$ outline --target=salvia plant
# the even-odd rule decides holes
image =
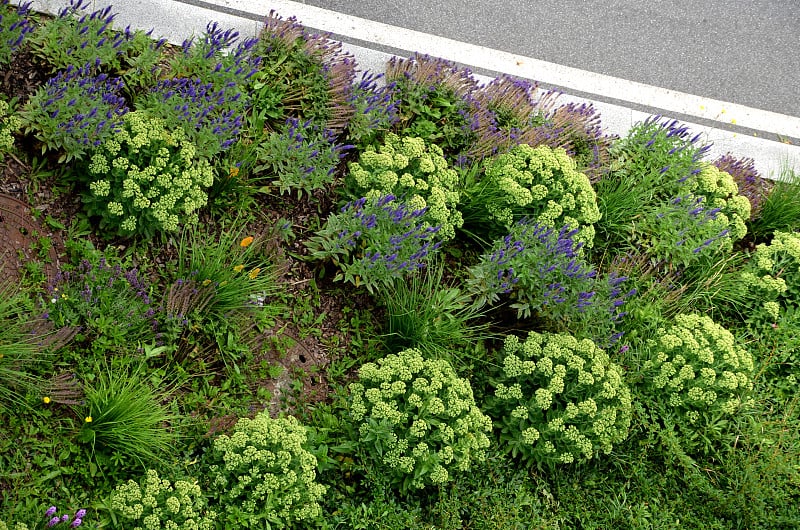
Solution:
[[[704,256],[722,250],[730,250],[734,236],[727,218],[719,208],[709,208],[702,196],[698,197],[690,194],[676,196],[667,202],[646,212],[642,221],[637,227],[635,237],[646,253],[658,261],[671,264],[679,264],[684,267],[696,262]]]
[[[588,336],[603,344],[618,341],[619,335],[614,331],[616,325],[626,314],[622,307],[627,299],[635,294],[636,290],[623,288],[627,278],[613,274],[598,277],[596,270],[578,253],[583,243],[575,241],[576,231],[566,226],[557,231],[547,226],[523,220],[516,225],[508,235],[496,241],[490,252],[483,254],[477,264],[469,268],[468,289],[475,297],[475,303],[479,305],[496,303],[506,296],[512,301],[511,307],[516,309],[519,318],[528,318],[534,315],[549,322],[549,326],[556,326],[582,336]]]
[[[120,93],[124,86],[123,80],[103,74],[93,74],[96,62],[76,68],[71,65],[49,80],[33,94],[20,113],[26,132],[32,132],[42,145],[42,154],[48,150],[61,152],[60,160],[81,159],[119,131],[122,127],[123,117],[128,111],[127,103]]]
[[[26,397],[29,393],[38,391],[42,385],[42,379],[35,374],[43,368],[38,366],[47,358],[39,344],[41,337],[35,336],[27,326],[32,320],[28,312],[28,297],[26,293],[13,290],[9,285],[0,285],[0,357],[0,407],[6,407],[10,410],[26,411]],[[34,326],[34,331],[39,326]]]
[[[182,52],[173,57],[170,62],[170,72],[173,77],[180,78],[200,77],[206,80],[215,82],[219,88],[232,81],[242,88],[257,71],[262,59],[254,54],[258,41],[257,37],[239,40],[239,32],[233,29],[223,30],[217,22],[209,22],[201,39],[189,38],[182,43]]]
[[[211,505],[219,508],[219,518],[225,527],[250,528],[312,526],[322,517],[321,501],[327,489],[316,481],[317,459],[306,447],[307,429],[293,417],[272,419],[266,411],[257,414],[254,419],[240,418],[230,435],[222,434],[215,438],[204,457],[205,475],[208,481],[204,488],[211,501]]]
[[[418,349],[406,349],[397,354],[391,354],[375,363],[367,363],[359,369],[357,382],[350,384],[349,407],[351,418],[359,427],[359,441],[365,453],[378,468],[386,472],[392,484],[402,492],[409,492],[429,486],[443,485],[453,479],[453,475],[468,471],[472,462],[482,460],[490,443],[487,433],[491,431],[491,420],[478,409],[469,381],[458,377],[448,361],[424,359]]]
[[[333,183],[337,166],[349,147],[337,143],[335,134],[329,130],[313,124],[310,119],[302,124],[298,119],[289,117],[280,130],[269,133],[254,149],[255,160],[253,170],[258,181],[265,177],[283,194],[296,191],[299,198],[305,193],[309,196],[316,190],[323,189]]]
[[[134,111],[124,116],[122,128],[95,149],[90,159],[81,164],[81,171],[72,173],[72,178],[88,187],[82,198],[89,214],[100,218],[100,226],[109,234],[149,236],[159,232],[175,232],[183,225],[197,221],[197,211],[207,203],[207,189],[212,185],[214,177],[209,160],[198,155],[197,149],[181,128],[169,131],[164,122],[141,111]]]
[[[212,74],[204,78],[172,78],[161,81],[147,94],[137,99],[135,108],[162,120],[168,130],[182,129],[186,140],[194,144],[196,157],[210,159],[236,142],[243,124],[242,117],[245,105],[245,101],[235,81],[227,81],[221,86],[206,79],[217,74]]]
[[[124,527],[133,530],[167,529],[180,530],[213,530],[215,526],[216,512],[208,508],[206,498],[196,480],[177,480],[173,482],[160,477],[156,470],[148,469],[145,475],[138,482],[131,479],[117,486],[111,496],[110,503],[111,510],[120,520],[125,522]]]
[[[750,352],[738,344],[733,334],[708,316],[692,313],[676,315],[671,323],[657,330],[656,337],[643,341],[643,361],[637,368],[637,390],[645,396],[657,415],[661,415],[684,432],[697,432],[701,440],[710,436],[714,430],[705,428],[724,418],[729,418],[752,407],[755,403],[750,395],[753,388],[754,361]],[[695,439],[697,449],[702,449],[706,444],[697,440],[696,436],[686,436],[685,441]]]
[[[653,206],[641,205],[644,214],[641,221],[632,229],[633,237],[642,250],[652,257],[663,262],[680,264],[685,267],[705,255],[718,251],[731,252],[734,242],[741,240],[747,233],[746,221],[750,219],[751,209],[750,202],[745,196],[739,195],[737,185],[731,176],[710,164],[702,163],[679,187],[676,195],[668,200],[657,201]]]
[[[5,530],[32,530],[40,528],[53,528],[57,530],[71,528],[77,528],[81,526],[87,514],[87,509],[78,509],[74,514],[66,513],[59,515],[57,506],[51,506],[44,511],[43,520],[31,529],[27,524],[19,522],[10,527],[0,519],[0,529]]]
[[[338,281],[344,281],[364,286],[371,292],[423,267],[441,245],[440,227],[428,224],[424,219],[425,206],[399,200],[392,194],[372,199],[364,197],[348,203],[337,212],[330,215],[323,226],[307,243],[310,258],[317,260],[331,260],[340,270],[334,278]]]
[[[345,184],[351,196],[372,198],[393,194],[426,210],[424,218],[429,224],[441,227],[441,236],[445,241],[455,238],[455,230],[463,225],[462,215],[458,209],[460,197],[458,173],[450,167],[439,145],[426,143],[422,138],[388,133],[383,144],[376,149],[371,146],[361,153],[357,162],[350,163],[345,178]]]
[[[354,112],[349,121],[346,137],[348,142],[354,144],[360,153],[369,145],[377,145],[382,142],[384,135],[391,130],[399,118],[397,112],[398,100],[395,96],[396,85],[392,82],[378,85],[384,75],[365,71],[359,82],[353,85],[349,99],[349,104],[354,108]]]
[[[77,64],[97,63],[95,73],[102,72],[123,77],[131,87],[147,85],[157,77],[160,51],[167,39],[154,40],[150,38],[152,32],[132,31],[128,26],[122,31],[114,30],[113,22],[117,14],[111,12],[112,6],[108,5],[91,12],[87,11],[91,3],[86,0],[70,0],[69,5],[62,8],[54,20],[40,27],[31,38],[32,52],[50,66],[54,72]]]
[[[675,120],[663,119],[659,116],[654,116],[634,125],[625,136],[615,143],[612,152],[611,172],[605,177],[613,180],[629,174],[636,180],[635,187],[644,188],[640,191],[658,199],[669,199],[681,190],[681,184],[701,171],[700,165],[711,145],[701,143],[702,134],[691,135],[689,127]]]
[[[543,226],[556,227],[569,226],[570,230],[577,230],[574,238],[586,248],[592,248],[594,239],[594,223],[600,219],[600,213],[593,188],[587,176],[578,171],[574,162],[562,148],[553,149],[547,146],[532,147],[526,144],[516,146],[508,152],[486,160],[482,174],[478,172],[466,181],[462,202],[466,230],[479,236],[493,238],[506,232],[522,218],[528,218]]]
[[[34,31],[34,27],[28,16],[32,0],[15,6],[10,5],[10,0],[2,0],[0,3],[0,65],[5,65],[9,64],[13,55],[21,46],[27,35]]]
[[[580,340],[569,334],[558,334],[530,332],[524,341],[511,334],[504,341],[502,367],[492,379],[493,395],[486,398],[486,410],[493,417],[500,432],[500,440],[506,450],[529,465],[548,465],[587,461],[601,454],[607,454],[627,437],[632,415],[632,400],[630,391],[624,380],[622,368],[611,360],[606,352],[589,339]]]

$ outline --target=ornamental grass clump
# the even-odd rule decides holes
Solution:
[[[388,133],[383,144],[376,149],[371,146],[361,153],[357,162],[350,163],[345,178],[345,184],[351,197],[365,196],[370,199],[391,194],[402,198],[419,209],[426,208],[423,219],[433,226],[441,226],[441,239],[448,240],[455,238],[455,230],[464,224],[458,208],[460,198],[458,173],[448,165],[441,148],[418,137],[404,136]]]
[[[124,83],[120,78],[110,77],[105,74],[93,75],[97,62],[77,68],[71,65],[49,80],[32,95],[20,113],[26,133],[32,133],[42,145],[42,153],[48,151],[61,151],[59,161],[81,160],[123,128],[123,116],[129,112],[126,101],[121,95]]]
[[[573,335],[530,332],[524,342],[514,335],[507,336],[504,343],[502,367],[492,380],[494,394],[486,399],[486,410],[493,418],[500,431],[500,440],[506,450],[529,466],[562,464],[587,461],[601,454],[609,454],[615,445],[626,439],[632,416],[632,403],[630,391],[624,380],[622,368],[610,360],[608,354],[589,339],[576,339]]]
[[[697,449],[705,445],[704,440],[712,439],[719,418],[729,419],[754,405],[750,393],[753,388],[754,361],[748,350],[736,344],[734,335],[708,316],[692,313],[676,315],[670,325],[657,329],[655,338],[645,340],[642,346],[644,357],[638,369],[638,391],[643,395],[643,402],[657,414],[687,435],[683,437],[688,449]]]
[[[150,384],[141,364],[132,367],[112,361],[96,365],[91,381],[87,377],[84,386],[85,402],[73,407],[81,425],[77,437],[78,442],[87,446],[93,459],[105,472],[129,470],[133,468],[165,463],[174,452],[177,433],[169,425],[177,419],[166,404],[168,393],[154,389]]]
[[[226,528],[279,528],[312,527],[322,518],[322,509],[319,503],[326,492],[326,487],[316,482],[317,459],[305,447],[307,439],[306,428],[293,417],[272,419],[266,411],[257,414],[254,419],[242,418],[236,424],[231,435],[220,435],[214,439],[204,458],[207,481],[204,488],[212,507],[218,511],[220,524]]]
[[[10,0],[2,0],[0,3],[0,66],[9,64],[13,55],[21,46],[27,35],[34,31],[34,27],[29,18],[27,18],[30,11],[31,1],[14,6],[10,5]]]
[[[145,112],[135,111],[125,115],[121,129],[95,149],[90,159],[82,164],[70,177],[88,188],[81,195],[88,214],[99,217],[101,228],[109,235],[131,236],[136,235],[148,237],[160,232],[176,232],[182,225],[196,222],[198,210],[207,204],[206,190],[213,184],[214,176],[209,160],[198,156],[196,148],[181,128],[169,131],[162,120],[148,116]]]
[[[586,248],[592,248],[594,239],[594,223],[600,219],[596,196],[589,179],[577,170],[575,163],[562,148],[555,149],[545,146],[533,147],[524,144],[513,147],[510,152],[485,160],[483,174],[466,180],[461,206],[465,221],[465,230],[484,238],[492,239],[507,232],[516,223],[523,218],[528,218],[542,226],[558,228],[566,225],[571,230],[577,230],[574,239]]]
[[[452,479],[454,474],[468,471],[472,462],[483,459],[490,442],[487,433],[491,431],[491,420],[480,411],[475,402],[469,381],[458,377],[451,365],[445,360],[424,359],[417,349],[406,349],[397,354],[391,354],[375,363],[367,363],[360,368],[357,382],[350,384],[350,398],[349,407],[351,418],[358,426],[360,443],[365,455],[388,477],[389,481],[403,493],[411,492],[429,486],[443,485]]]
[[[370,199],[365,197],[349,202],[337,212],[330,215],[321,229],[306,242],[311,260],[331,260],[340,270],[333,279],[364,286],[371,292],[423,267],[441,245],[440,226],[431,226],[425,219],[426,207],[412,201],[401,201],[392,194]]]
[[[131,479],[125,483],[117,485],[110,498],[110,507],[113,514],[121,521],[125,522],[124,527],[133,530],[171,529],[176,530],[214,530],[215,526],[216,512],[208,508],[206,499],[197,481],[177,480],[172,483],[168,480],[160,478],[158,472],[149,468],[145,474],[138,482]]]
[[[47,364],[42,365],[43,361],[47,361],[48,357],[38,343],[41,338],[33,335],[28,325],[33,320],[28,312],[29,298],[24,292],[16,291],[6,284],[0,284],[0,410],[23,410],[27,407],[26,395],[39,392],[44,383],[41,377],[37,375]],[[38,327],[34,321],[34,329]]]

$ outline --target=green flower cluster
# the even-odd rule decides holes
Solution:
[[[706,163],[701,166],[700,172],[693,175],[686,183],[689,192],[698,197],[703,196],[706,207],[721,210],[716,216],[727,221],[727,227],[730,231],[728,242],[738,241],[743,238],[747,232],[745,222],[750,219],[751,205],[747,197],[740,195],[737,183],[729,173],[720,170],[712,164]]]
[[[359,423],[360,440],[368,454],[385,472],[401,491],[410,491],[430,485],[440,485],[450,481],[452,472],[468,470],[472,461],[483,459],[490,442],[486,433],[492,430],[491,420],[478,409],[468,380],[459,378],[448,361],[424,359],[418,349],[407,349],[397,354],[389,355],[376,363],[366,363],[359,371],[359,381],[350,385],[350,410],[352,419]]]
[[[531,332],[523,343],[513,334],[505,339],[503,367],[494,380],[495,395],[487,399],[487,412],[494,417],[501,430],[501,439],[514,457],[520,456],[532,464],[555,464],[589,460],[600,452],[608,454],[612,448],[626,438],[632,415],[632,403],[630,391],[624,381],[621,367],[611,361],[606,352],[589,339],[578,340],[571,335]]]
[[[361,154],[358,161],[349,164],[349,173],[345,176],[347,186],[354,198],[365,196],[371,200],[390,194],[401,197],[414,209],[428,208],[423,218],[432,226],[441,226],[440,233],[444,241],[455,238],[455,229],[462,227],[463,219],[457,208],[460,198],[458,190],[459,179],[456,171],[449,167],[442,150],[438,145],[426,143],[421,137],[401,137],[393,133],[387,133],[384,144],[376,149],[371,145]]]
[[[10,152],[14,144],[14,140],[12,133],[21,127],[22,121],[16,116],[10,113],[10,108],[7,102],[0,100],[0,161],[2,161],[6,152]]]
[[[132,530],[210,530],[214,528],[216,512],[207,509],[207,502],[198,483],[181,480],[175,481],[173,485],[167,480],[160,478],[156,470],[149,469],[144,477],[138,482],[131,480],[117,486],[111,497],[110,505],[113,512],[122,519],[129,522],[123,526]]]
[[[206,463],[209,467],[209,485],[207,489],[212,497],[224,511],[225,527],[264,528],[273,523],[277,527],[287,527],[297,523],[310,524],[323,515],[319,503],[327,488],[315,482],[317,459],[303,447],[307,440],[306,428],[293,417],[272,419],[267,412],[260,412],[254,419],[242,418],[237,422],[232,435],[219,435],[206,457]]]
[[[759,244],[751,259],[740,274],[740,288],[747,294],[741,297],[750,305],[746,308],[752,320],[763,316],[772,323],[778,322],[781,311],[790,306],[796,307],[800,296],[800,234],[779,231],[774,233],[773,240],[768,244]]]
[[[592,246],[595,232],[593,224],[601,218],[594,190],[588,177],[577,170],[576,162],[563,149],[544,146],[533,147],[523,144],[514,147],[508,152],[484,161],[484,175],[466,187],[464,201],[465,216],[470,220],[475,219],[475,230],[494,236],[505,234],[520,219],[527,218],[540,225],[555,228],[566,226],[571,230],[578,230],[574,239],[588,248]]]
[[[206,189],[213,184],[213,169],[206,159],[197,157],[195,148],[185,137],[181,128],[168,133],[161,120],[149,117],[140,110],[124,115],[124,127],[97,148],[84,170],[77,173],[78,180],[88,179],[88,189],[83,198],[89,213],[101,217],[101,227],[125,235],[137,234],[148,236],[160,231],[175,232],[184,223],[197,222],[197,211],[207,203]]]
[[[752,404],[747,395],[753,387],[752,374],[754,367],[753,358],[747,350],[736,345],[734,337],[730,332],[707,316],[696,314],[681,314],[675,316],[673,325],[657,330],[656,337],[645,342],[647,358],[642,367],[644,389],[649,398],[679,413],[692,425],[699,424],[701,417],[719,415],[730,416]]]

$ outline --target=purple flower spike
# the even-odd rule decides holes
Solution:
[[[57,508],[54,506],[50,506],[45,513],[45,517],[48,518],[52,517],[57,511]]]
[[[61,520],[58,516],[51,518],[47,525],[48,527],[52,527],[59,523]]]

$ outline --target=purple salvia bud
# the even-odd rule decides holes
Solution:
[[[45,513],[45,517],[48,518],[52,517],[57,511],[57,508],[54,506],[50,506]]]

